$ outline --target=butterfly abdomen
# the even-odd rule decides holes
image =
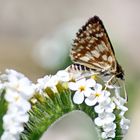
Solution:
[[[66,70],[70,71],[81,72],[91,71],[91,69],[83,65],[77,64],[73,64],[69,66]]]

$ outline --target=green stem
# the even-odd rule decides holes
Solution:
[[[3,117],[7,110],[7,103],[4,98],[5,92],[5,90],[1,89],[0,92],[0,136],[1,136],[4,130],[3,129]]]

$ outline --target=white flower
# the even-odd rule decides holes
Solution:
[[[11,104],[13,104],[19,107],[21,108],[19,109],[23,109],[25,112],[25,110],[28,111],[31,107],[30,103],[19,94],[21,93],[15,92],[11,91],[13,90],[7,89],[6,92],[5,97],[6,101],[10,103]]]
[[[54,92],[58,92],[57,91],[56,85],[57,85],[59,81],[57,76],[56,75],[52,75],[54,76],[51,76],[49,80],[46,82],[45,87],[45,88],[50,87]]]
[[[2,82],[0,80],[0,90],[5,88]]]
[[[5,130],[14,135],[18,134],[16,133],[21,133],[24,129],[22,124],[18,122],[20,121],[17,120],[17,116],[16,115],[18,114],[6,114],[3,118],[3,123],[4,121],[3,126],[4,130]],[[27,119],[25,116],[25,123]]]
[[[108,124],[112,123],[115,119],[116,118],[114,114],[112,113],[108,113],[104,112],[99,114],[98,115],[97,119],[96,117],[94,121],[97,126],[101,126],[100,127],[105,125]]]
[[[25,77],[24,75],[14,70],[10,69],[6,69],[6,72],[5,70],[6,74],[1,75],[1,79],[7,81],[12,82],[13,80],[16,81],[17,79],[21,79]]]
[[[29,114],[28,113],[22,114],[19,112],[17,112],[15,113],[10,114],[12,113],[6,113],[8,114],[4,115],[3,119],[4,123],[4,128],[7,129],[9,127],[13,127],[14,125],[18,125],[18,124],[22,126],[22,125],[20,124],[25,123],[27,122],[29,118]]]
[[[6,88],[11,88],[9,89],[14,90],[21,93],[22,94],[28,99],[33,96],[34,90],[34,86],[31,81],[22,74],[17,72],[13,70],[6,70],[6,74],[1,75],[1,80],[5,81],[4,82],[5,89]]]
[[[61,70],[57,72],[56,75],[58,78],[58,80],[65,82],[69,81],[70,79],[70,74],[64,70]]]
[[[123,105],[127,103],[127,100],[121,97],[120,94],[120,88],[115,88],[115,93],[116,97],[113,97],[115,104],[116,102],[117,108],[121,110],[121,114],[124,115],[124,113],[129,109]]]
[[[117,98],[113,97],[114,102],[116,105],[118,110],[119,108],[121,110],[120,115],[123,116],[124,114],[128,109],[126,106],[123,105],[127,102],[126,101],[124,98],[120,97]]]
[[[54,76],[46,76],[43,78],[38,79],[37,83],[38,82],[36,85],[36,90],[42,93],[43,93],[44,89],[48,87],[51,88],[54,92],[58,92],[57,91],[56,85],[58,84],[59,80],[57,75],[52,75]]]
[[[24,99],[21,93],[14,91],[16,92],[12,91],[14,90],[8,89],[6,91],[5,97],[6,101],[10,102],[11,103],[20,104],[24,101],[27,101],[26,98]],[[23,100],[23,101],[22,102],[22,100]],[[23,105],[23,104],[22,103],[22,105]]]
[[[33,84],[32,83],[29,79],[25,77],[26,78],[24,78],[20,80],[19,79],[19,83],[17,89],[18,92],[22,92],[20,93],[23,94],[24,97],[28,99],[29,99],[33,96],[35,88],[35,85]]]
[[[73,99],[74,103],[79,104],[81,104],[84,100],[85,95],[86,97],[90,95],[93,91],[91,88],[95,86],[95,81],[93,79],[89,79],[87,80],[84,78],[80,80],[75,82],[70,82],[69,84],[69,88],[74,91],[76,91],[73,97]]]
[[[20,139],[19,135],[14,135],[10,133],[7,131],[5,131],[1,137],[1,140],[20,140]]]
[[[23,107],[23,104],[21,107],[21,105],[23,102],[21,102],[21,104],[10,103],[8,106],[8,110],[7,113],[10,114],[12,113],[13,115],[14,113],[17,114],[18,113],[22,115],[23,113],[23,115],[27,113],[31,108],[31,107],[30,103],[26,101],[26,102],[23,103],[25,103]]]
[[[46,87],[46,83],[50,80],[51,76],[46,75],[46,76],[37,80],[36,89],[38,91],[42,93],[43,91]]]
[[[102,132],[102,138],[104,139],[111,138],[115,138],[115,130],[112,130],[108,132]]]
[[[27,78],[24,75],[13,70],[6,70],[6,74],[2,75],[1,78],[2,81],[5,89],[6,89],[5,96],[5,100],[6,100],[8,104],[8,108],[6,113],[3,117],[3,126],[4,132],[1,137],[3,139],[1,140],[6,140],[7,138],[13,140],[18,140],[21,132],[24,130],[24,123],[27,123],[29,119],[29,115],[27,112],[31,109],[31,105],[29,101],[28,100],[33,96],[35,88],[34,84]]]
[[[103,130],[106,132],[108,132],[116,129],[116,124],[112,122],[112,123],[107,124],[103,125]]]
[[[110,92],[103,90],[102,89],[102,85],[98,84],[96,84],[93,91],[90,95],[91,96],[89,96],[85,99],[85,103],[89,106],[92,106],[99,102],[101,102],[107,98],[109,95],[110,97]]]
[[[49,87],[55,92],[57,92],[56,84],[57,86],[58,82],[62,81],[60,82],[66,82],[70,80],[69,73],[64,70],[60,70],[62,71],[59,71],[55,74],[57,75],[50,76],[46,76],[43,78],[41,78],[37,80],[36,89],[38,91],[41,93],[43,93],[44,89],[48,87]]]
[[[129,120],[124,117],[123,116],[120,122],[120,125],[122,129],[122,133],[125,135],[126,134],[128,129],[130,125],[130,120]]]
[[[10,89],[6,89],[5,100],[8,102],[12,103],[13,102],[18,102],[21,98],[22,100],[22,97],[19,93],[15,91],[14,93],[14,91]]]
[[[115,110],[115,105],[111,100],[111,98],[108,98],[106,99],[101,102],[96,106],[95,105],[95,109],[94,107],[96,113],[109,112],[113,112],[114,108]]]

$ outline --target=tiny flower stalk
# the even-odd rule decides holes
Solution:
[[[45,76],[44,78],[38,79],[36,84],[34,84],[27,78],[24,75],[13,70],[6,70],[6,74],[1,75],[1,89],[6,92],[1,92],[0,105],[6,110],[0,112],[2,117],[2,127],[0,127],[0,134],[1,140],[8,140],[6,139],[15,140],[39,140],[43,134],[53,123],[66,114],[76,110],[80,110],[86,113],[93,121],[96,127],[98,134],[100,140],[122,140],[127,131],[129,127],[130,121],[124,117],[125,113],[128,109],[125,105],[127,100],[120,96],[120,88],[116,87],[113,89],[105,88],[105,83],[102,79],[98,80],[97,75],[92,75],[91,77],[77,78],[71,73],[63,70],[58,72],[54,75],[50,76]]]

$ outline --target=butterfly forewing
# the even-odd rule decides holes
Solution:
[[[73,46],[71,50],[71,58],[75,63],[83,65],[88,67],[96,71],[101,72],[107,71],[110,72],[116,71],[116,67],[117,63],[115,58],[115,54],[112,46],[106,31],[101,20],[96,16],[92,17],[94,18],[89,19],[89,20],[79,31],[76,36],[76,38],[74,41]]]

